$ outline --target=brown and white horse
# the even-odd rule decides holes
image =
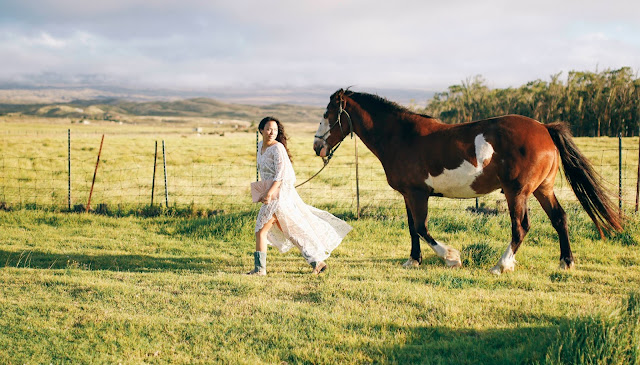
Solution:
[[[603,238],[603,229],[621,231],[623,220],[609,198],[600,178],[586,158],[581,154],[572,140],[568,126],[562,123],[544,124],[524,116],[510,115],[451,126],[429,116],[416,114],[394,103],[373,95],[340,89],[332,95],[316,134],[313,147],[317,155],[330,157],[343,139],[354,132],[382,163],[389,185],[404,196],[412,245],[409,260],[404,263],[404,267],[417,266],[422,262],[420,238],[426,241],[439,257],[443,257],[448,267],[461,267],[459,251],[435,240],[426,229],[429,196],[442,196],[450,198],[474,198],[502,188],[508,204],[512,227],[511,242],[491,272],[497,274],[514,270],[515,255],[530,227],[527,205],[528,199],[532,193],[540,203],[558,234],[560,246],[560,269],[570,269],[574,263],[568,235],[566,214],[556,198],[553,188],[558,166],[562,163],[566,177],[579,201],[595,224]]]

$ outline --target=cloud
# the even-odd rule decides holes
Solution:
[[[85,74],[103,75],[98,79],[152,86],[195,88],[268,85],[299,86],[318,84],[432,88],[440,89],[480,73],[494,86],[513,86],[562,71],[629,66],[637,70],[640,66],[640,27],[634,18],[640,10],[640,4],[613,0],[603,7],[600,2],[580,1],[540,1],[534,4],[499,0],[476,2],[454,0],[446,2],[420,1],[373,2],[361,0],[309,2],[285,0],[263,1],[216,1],[194,0],[171,1],[119,0],[92,2],[73,0],[10,0],[3,3],[3,11],[0,15],[0,56],[3,60],[0,80],[42,74],[68,75]]]

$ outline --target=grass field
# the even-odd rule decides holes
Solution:
[[[0,211],[0,359],[9,364],[74,363],[319,363],[421,363],[434,364],[601,363],[624,364],[640,362],[640,309],[638,291],[640,284],[640,219],[627,208],[629,220],[623,233],[602,242],[586,214],[571,200],[562,198],[570,219],[570,235],[577,264],[573,271],[558,271],[559,249],[555,232],[535,201],[530,201],[532,228],[518,254],[516,272],[495,277],[488,272],[508,243],[511,228],[506,214],[476,214],[465,210],[473,201],[439,200],[428,224],[434,237],[462,251],[463,269],[450,270],[428,250],[421,268],[409,270],[401,268],[410,251],[409,233],[396,196],[386,190],[376,160],[360,145],[365,208],[363,218],[354,220],[353,198],[341,198],[340,191],[352,192],[352,143],[345,143],[340,155],[311,187],[300,190],[304,198],[348,220],[354,229],[328,261],[329,272],[314,278],[298,252],[280,253],[269,249],[267,277],[258,278],[241,275],[252,267],[253,229],[257,206],[249,204],[244,185],[256,177],[253,163],[255,135],[250,132],[226,132],[196,137],[189,123],[154,126],[150,123],[131,126],[92,125],[78,133],[77,159],[94,165],[101,132],[112,132],[104,138],[114,143],[111,157],[105,152],[104,181],[118,181],[107,167],[118,156],[154,155],[140,149],[159,138],[185,149],[182,153],[172,152],[176,161],[186,161],[183,177],[207,165],[221,164],[232,155],[241,157],[222,172],[239,180],[220,187],[221,194],[203,194],[186,182],[183,205],[194,204],[192,214],[146,217],[142,214],[90,214],[61,212],[66,202],[66,176],[62,174],[62,197],[49,197],[51,204],[36,204],[48,209],[34,209],[33,205],[9,203],[10,211]],[[2,124],[9,132],[0,144],[4,156],[43,153],[42,162],[61,148],[64,169],[67,120],[20,123],[12,119]],[[311,125],[291,125],[292,147],[299,179],[321,165],[310,153]],[[617,166],[615,139],[579,139],[582,150],[601,151],[591,157],[604,175],[615,175],[607,166]],[[138,204],[127,195],[96,194],[95,201],[113,206]],[[633,176],[638,151],[628,153],[625,176]],[[135,169],[119,172],[127,177],[150,176],[152,172]],[[19,176],[25,185],[41,180],[39,176]],[[638,144],[637,138],[624,140],[629,150]],[[233,192],[234,201],[215,204]],[[202,218],[201,209],[218,210]],[[3,182],[13,179],[4,169]],[[81,150],[92,141],[94,150]],[[209,180],[219,172],[204,174]],[[233,149],[248,144],[245,151]]]
[[[69,176],[69,151],[67,130],[71,130],[71,205],[87,205],[103,133],[105,137],[91,201],[94,209],[101,204],[109,211],[130,211],[150,203],[153,189],[154,203],[172,206],[193,206],[198,209],[227,210],[246,209],[250,204],[248,183],[255,180],[256,121],[223,121],[200,118],[137,117],[134,123],[121,125],[106,121],[94,121],[89,125],[80,125],[68,119],[35,119],[27,117],[0,117],[0,125],[5,132],[0,134],[0,202],[19,208],[27,206],[45,207],[63,210],[68,208]],[[374,215],[391,209],[398,215],[405,209],[401,197],[389,187],[379,161],[359,142],[358,164],[359,186],[356,186],[356,167],[354,155],[355,141],[347,138],[330,164],[317,178],[300,188],[300,194],[308,203],[330,205],[337,208],[356,210],[358,187],[363,214]],[[577,138],[578,144],[605,179],[608,188],[617,196],[618,190],[618,142],[616,138]],[[322,167],[322,162],[311,150],[316,124],[289,123],[290,146],[299,183],[307,179]],[[623,138],[622,155],[622,204],[628,209],[635,205],[638,155],[638,138]],[[469,200],[451,200],[434,198],[430,208],[464,210],[475,203]],[[557,192],[566,202],[576,200],[559,173],[557,180]],[[493,210],[502,196],[497,192],[479,200]],[[165,197],[163,158],[167,164],[167,193]],[[154,186],[154,159],[156,141],[158,145]],[[194,132],[194,128],[201,128],[201,133]],[[166,148],[163,156],[162,141]]]

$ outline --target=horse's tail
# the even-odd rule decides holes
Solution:
[[[564,123],[552,123],[546,125],[551,137],[559,152],[566,178],[579,201],[596,226],[602,239],[604,238],[603,227],[608,233],[613,230],[621,231],[624,218],[618,211],[612,202],[606,189],[602,183],[602,178],[593,168],[591,164],[578,149],[573,140],[568,125]]]

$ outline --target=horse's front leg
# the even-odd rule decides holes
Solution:
[[[406,268],[418,267],[422,263],[422,259],[420,243],[420,238],[416,230],[414,223],[413,217],[407,199],[405,199],[406,211],[407,211],[408,225],[410,233],[411,241],[411,249],[410,258],[402,266]]]
[[[462,266],[459,251],[449,246],[437,241],[429,234],[426,226],[428,217],[428,207],[429,191],[414,189],[404,196],[412,215],[415,231],[419,237],[426,241],[429,245],[439,257],[443,258],[447,266],[455,268]],[[413,258],[413,249],[412,250],[412,260]]]

